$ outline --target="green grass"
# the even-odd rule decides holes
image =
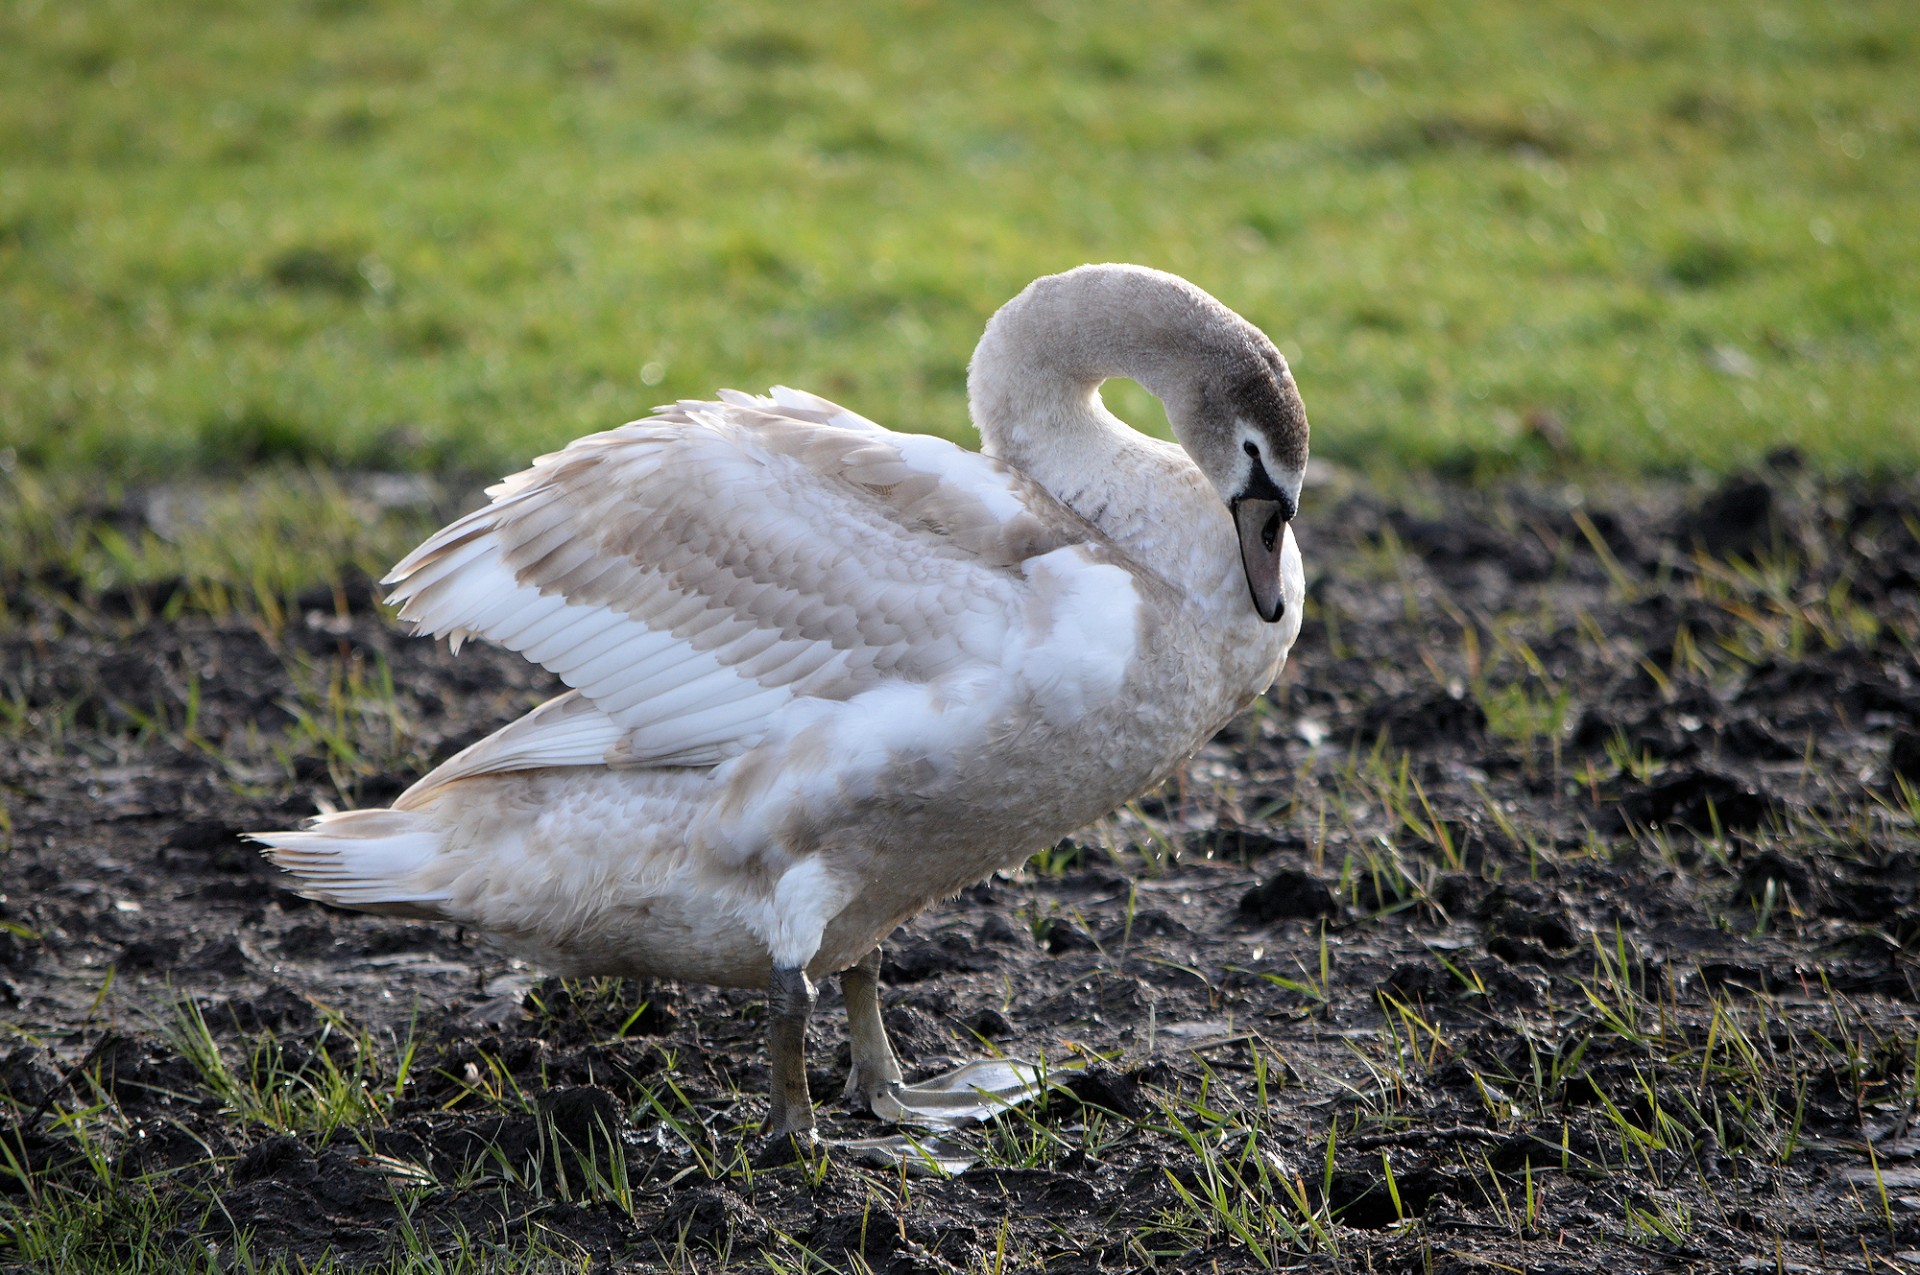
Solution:
[[[1143,260],[1190,276],[1267,328],[1296,365],[1325,456],[1373,467],[1727,468],[1789,443],[1830,467],[1903,467],[1920,451],[1920,227],[1920,32],[1902,0],[1750,6],[1366,3],[832,6],[481,3],[442,9],[339,0],[270,4],[20,2],[0,10],[0,434],[28,466],[149,476],[281,457],[385,468],[450,465],[489,472],[675,397],[784,382],[814,388],[899,427],[964,435],[964,362],[987,314],[1032,276],[1093,258]],[[1138,389],[1113,395],[1124,413],[1158,419]]]

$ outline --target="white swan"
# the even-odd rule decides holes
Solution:
[[[795,390],[688,403],[574,443],[489,490],[493,501],[437,533],[386,577],[401,616],[419,633],[491,639],[552,670],[574,688],[449,759],[384,809],[322,815],[301,831],[256,834],[307,897],[355,909],[459,921],[558,973],[664,977],[771,990],[772,1133],[812,1135],[802,1047],[817,978],[843,971],[854,1059],[847,1095],[898,1118],[902,1078],[878,1014],[878,943],[903,920],[1108,812],[1161,780],[1272,681],[1300,627],[1304,578],[1291,530],[1307,454],[1308,424],[1287,364],[1261,332],[1198,288],[1166,272],[1101,264],[1039,279],[993,316],[971,363],[968,392],[983,452],[887,429]],[[1108,376],[1133,377],[1164,402],[1180,447],[1141,436],[1105,410],[1096,387]]]

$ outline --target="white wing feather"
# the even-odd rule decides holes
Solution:
[[[455,521],[406,557],[386,579],[402,618],[421,633],[489,638],[548,668],[575,689],[451,759],[410,790],[409,795],[470,775],[559,764],[712,765],[757,743],[783,708],[804,697],[843,700],[890,679],[925,683],[969,662],[999,662],[1024,606],[1023,562],[1095,534],[1034,484],[997,462],[933,438],[896,435],[821,398],[779,387],[770,399],[727,392],[722,403],[683,403],[653,418],[578,441],[491,488],[492,503]]]

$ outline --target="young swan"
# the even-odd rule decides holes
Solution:
[[[1287,365],[1264,334],[1189,282],[1141,266],[1093,265],[1037,280],[992,317],[970,367],[969,393],[981,454],[924,435],[896,434],[822,399],[790,390],[676,404],[649,419],[581,439],[489,490],[493,501],[437,533],[386,577],[401,616],[418,633],[491,639],[554,671],[573,689],[449,759],[384,809],[321,815],[299,831],[256,834],[305,896],[352,909],[460,922],[557,973],[661,977],[770,990],[771,1133],[811,1137],[814,1124],[802,1049],[819,977],[842,973],[853,1052],[847,1096],[894,1120],[916,1112],[882,1025],[877,992],[880,940],[920,909],[1025,858],[1158,783],[1274,679],[1300,627],[1304,579],[1291,528],[1307,456],[1308,424]],[[1164,402],[1179,446],[1137,434],[1104,409],[1097,387],[1107,376],[1133,377]]]

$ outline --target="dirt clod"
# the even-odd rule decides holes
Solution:
[[[1253,922],[1267,922],[1289,918],[1310,918],[1336,915],[1340,907],[1328,886],[1310,873],[1296,869],[1280,869],[1241,896],[1238,907],[1241,916]]]

